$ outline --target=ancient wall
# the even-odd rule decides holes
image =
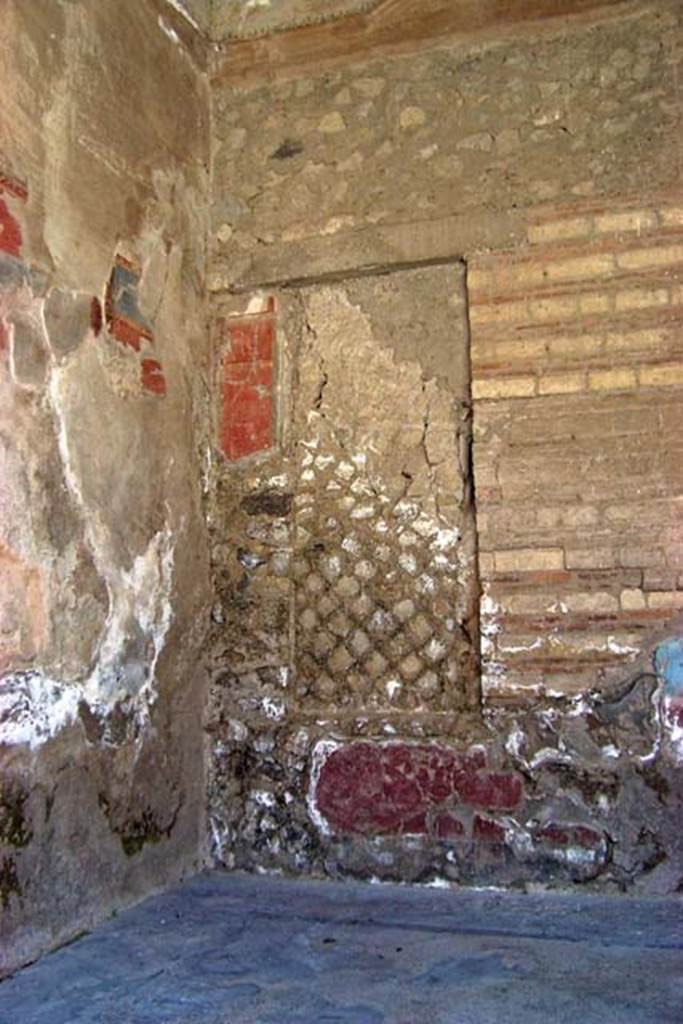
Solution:
[[[1,970],[9,969],[91,925],[95,919],[196,867],[203,829],[201,713],[204,693],[200,653],[210,607],[200,460],[205,444],[207,361],[203,291],[208,157],[208,103],[203,44],[186,20],[164,2],[125,4],[5,0],[0,51],[3,79],[0,155],[0,864]]]
[[[216,593],[209,714],[209,826],[216,860],[226,865],[417,880],[483,881],[498,884],[585,882],[652,892],[675,891],[681,883],[681,691],[680,554],[681,222],[678,66],[681,6],[663,2],[585,5],[581,17],[426,46],[411,54],[327,64],[322,33],[315,65],[286,64],[287,39],[248,68],[229,45],[214,60],[214,178],[210,274],[214,356],[214,484],[210,520]]]
[[[558,693],[580,692],[637,658],[650,638],[683,606],[683,548],[681,544],[681,496],[683,491],[680,404],[683,375],[683,212],[678,195],[662,194],[641,208],[636,199],[583,203],[544,212],[542,221],[528,225],[529,245],[514,255],[496,254],[475,257],[468,268],[475,417],[474,471],[477,488],[480,569],[485,589],[487,646],[483,667],[485,688],[492,699],[541,682]]]
[[[250,70],[236,65],[231,46],[215,61],[213,258],[210,285],[218,295],[222,289],[415,260],[463,256],[485,248],[506,248],[526,240],[526,210],[534,206],[626,193],[648,195],[657,188],[676,187],[680,179],[677,146],[680,6],[673,1],[615,6],[609,19],[523,31],[515,38],[491,36],[468,44],[466,39],[438,49],[395,57],[325,68],[324,41],[308,68],[277,69],[279,77],[265,82],[258,75],[269,75],[267,43]]]

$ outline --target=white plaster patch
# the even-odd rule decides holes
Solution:
[[[283,719],[285,714],[285,707],[283,702],[274,699],[266,696],[261,700],[261,706],[266,716],[270,719],[275,721],[279,721]]]
[[[213,851],[215,860],[228,866],[231,866],[231,854],[225,852],[230,843],[230,834],[229,829],[225,826],[219,829],[219,824],[213,816],[209,816],[209,825],[211,833]]]
[[[664,718],[667,730],[667,745],[674,759],[677,764],[683,764],[683,724],[679,724],[673,710],[674,706],[671,697],[665,697],[663,701],[663,706]],[[641,758],[641,761],[646,759]]]
[[[130,570],[120,570],[120,584],[114,587],[110,585],[110,608],[98,662],[87,684],[87,690],[95,702],[102,700],[114,702],[122,693],[121,665],[126,664],[126,686],[128,694],[143,697],[143,704],[152,704],[156,700],[155,677],[156,669],[173,617],[171,598],[173,585],[174,545],[170,527],[166,526],[152,538],[145,553],[135,559]],[[150,664],[140,661],[137,674],[125,655],[129,643],[131,625],[135,621],[153,652]]]
[[[258,292],[250,297],[247,307],[243,315],[258,315],[269,311],[269,296],[262,292]]]
[[[534,854],[534,846],[531,834],[513,819],[505,819],[505,842],[512,850],[517,858],[523,860]]]
[[[535,754],[530,763],[530,767],[534,769],[542,765],[550,763],[572,763],[572,758],[568,753],[554,748],[543,748]]]
[[[500,644],[500,650],[502,653],[509,654],[524,653],[538,649],[543,646],[543,640],[539,637],[532,642],[527,644],[521,644],[517,645],[511,644]]]
[[[228,723],[228,735],[230,739],[242,742],[248,738],[248,730],[244,723],[235,719],[230,719]]]
[[[353,509],[351,512],[351,518],[362,520],[371,518],[375,512],[374,506],[370,505],[364,505]]]
[[[415,555],[411,555],[403,553],[398,556],[398,563],[403,570],[413,575],[418,571],[418,564]]]
[[[269,478],[266,482],[266,486],[270,488],[282,488],[286,487],[288,483],[288,479],[286,474],[280,474]]]
[[[165,35],[176,45],[180,45],[180,38],[173,28],[167,23],[161,15],[159,15],[158,20],[159,26]]]
[[[511,755],[526,764],[526,761],[523,756],[522,751],[526,744],[526,736],[516,720],[514,721],[507,738],[505,742],[505,749]]]
[[[66,684],[51,679],[37,672],[13,673],[3,677],[0,689],[0,743],[10,745],[28,745],[32,751],[51,738],[76,719],[79,703],[83,698],[83,688],[78,683]]]
[[[184,17],[197,31],[201,31],[200,27],[198,23],[180,1],[181,0],[166,0],[167,3]]]
[[[251,797],[258,806],[269,808],[273,808],[276,804],[276,800],[274,796],[271,792],[263,790],[257,790],[252,792]]]
[[[456,529],[447,529],[443,528],[438,530],[436,536],[432,542],[432,546],[441,551],[449,551],[457,545],[460,539],[460,532]]]
[[[612,653],[622,655],[627,655],[631,657],[637,657],[640,653],[640,648],[636,646],[620,643],[614,636],[608,636],[607,641],[607,649]]]
[[[332,835],[327,822],[318,809],[316,799],[317,788],[322,768],[329,756],[341,747],[341,743],[333,740],[321,740],[314,746],[311,756],[311,771],[307,799],[307,807],[311,821],[321,833],[326,836]]]

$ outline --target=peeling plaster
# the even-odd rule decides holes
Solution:
[[[164,19],[160,14],[158,20],[159,26],[166,36],[176,45],[181,45],[181,40],[176,32]]]
[[[66,684],[47,678],[38,671],[5,674],[0,687],[0,745],[26,745],[33,751],[74,721],[77,716],[79,703],[83,698],[83,688],[75,684]]]
[[[311,765],[309,779],[309,785],[306,802],[310,819],[322,835],[329,836],[331,833],[326,820],[318,809],[316,797],[318,784],[321,772],[326,760],[331,754],[342,746],[342,742],[326,739],[318,742],[313,748],[311,754]]]
[[[186,19],[196,30],[201,32],[201,28],[199,24],[186,7],[180,0],[165,0],[169,5]]]
[[[172,591],[174,551],[170,531],[166,530],[154,536],[145,555],[137,558],[131,571],[123,574],[125,601],[112,606],[95,668],[89,678],[81,683],[56,681],[45,676],[41,670],[4,675],[0,689],[0,744],[28,744],[33,751],[76,720],[80,703],[85,701],[91,709],[105,716],[126,693],[133,697],[133,708],[141,726],[149,725],[149,710],[156,700],[156,669],[173,616],[170,598]],[[153,650],[150,663],[142,668],[139,676],[133,675],[125,654],[129,636],[126,626],[134,614]]]

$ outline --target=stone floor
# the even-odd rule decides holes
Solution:
[[[77,942],[49,956],[0,985],[0,1024],[307,1024],[565,1024],[644,1024],[683,1023],[683,901],[503,893],[285,880],[213,873],[195,878],[112,919]]]

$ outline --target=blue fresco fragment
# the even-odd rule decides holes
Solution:
[[[670,696],[683,696],[683,638],[674,638],[661,643],[655,650],[654,663],[657,674],[664,682],[665,693]]]
[[[139,276],[131,268],[118,263],[113,267],[111,283],[111,292],[114,312],[118,315],[124,317],[144,330],[151,332],[151,325],[141,312],[138,305],[137,290],[139,283]]]

